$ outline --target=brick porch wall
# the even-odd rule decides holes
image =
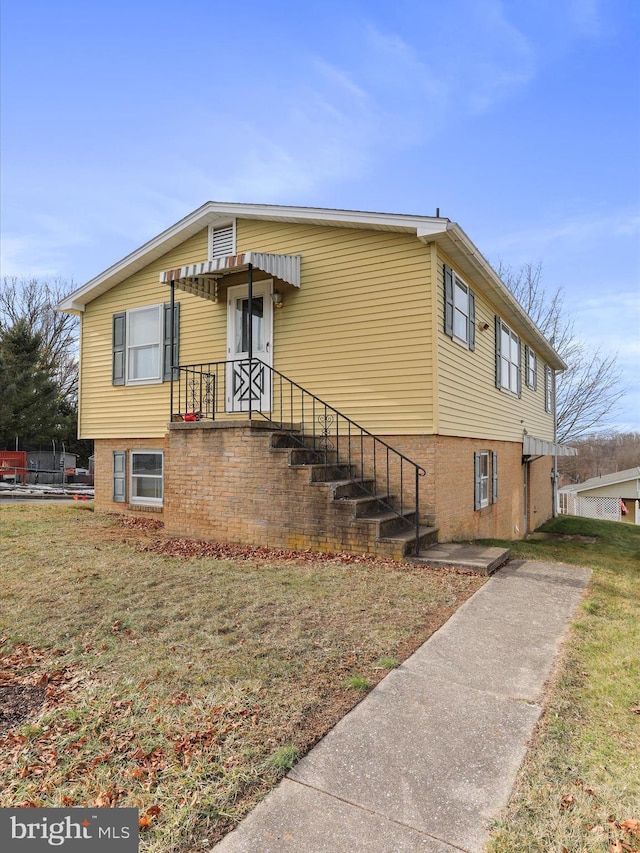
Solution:
[[[360,553],[373,550],[372,527],[361,523],[350,523],[349,507],[332,501],[329,488],[321,483],[310,483],[310,469],[288,467],[286,452],[271,450],[271,430],[262,428],[254,422],[225,427],[218,424],[172,425],[168,437],[169,448],[165,468],[165,531],[171,535],[262,546]]]

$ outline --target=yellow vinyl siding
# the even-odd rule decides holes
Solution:
[[[536,392],[526,386],[523,367],[525,344],[532,344],[521,335],[520,329],[513,328],[522,343],[521,359],[522,397],[495,387],[495,321],[496,311],[473,281],[459,273],[475,294],[476,326],[475,350],[471,351],[457,343],[444,333],[444,302],[443,263],[455,269],[455,265],[439,250],[436,269],[437,290],[438,360],[439,371],[438,382],[438,431],[445,435],[485,438],[490,440],[521,441],[525,428],[530,435],[553,441],[553,416],[545,411],[544,386],[544,364],[538,355],[538,378]],[[489,326],[485,331],[480,330],[484,322]]]
[[[207,234],[206,229],[87,305],[82,318],[81,337],[82,383],[80,402],[80,437],[92,438],[139,437],[158,438],[164,435],[169,417],[169,383],[132,386],[115,386],[111,385],[112,365],[112,314],[148,305],[170,302],[170,287],[159,283],[160,271],[207,258]],[[177,299],[181,304],[180,358],[183,363],[204,360],[199,342],[213,339],[214,304],[178,291]]]
[[[302,255],[300,290],[277,281],[273,284],[284,294],[284,308],[274,310],[273,367],[377,434],[425,434],[433,430],[432,306],[431,302],[430,251],[414,237],[397,233],[321,226],[238,220],[236,249]],[[130,387],[111,385],[112,314],[170,300],[169,288],[158,282],[160,271],[206,259],[208,233],[204,230],[87,305],[82,322],[82,355],[81,436],[86,438],[159,437],[165,434],[169,413],[169,383]],[[217,303],[175,290],[181,306],[180,333],[180,364],[225,360],[227,327],[226,286],[246,282],[246,274],[226,278]]]
[[[396,233],[311,225],[300,225],[243,220],[237,222],[237,252],[252,250],[302,255],[300,290],[278,284],[285,297],[284,307],[274,312],[274,367],[372,431],[381,434],[410,434],[431,432],[433,415],[432,398],[430,253],[416,238]]]

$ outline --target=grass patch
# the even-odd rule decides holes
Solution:
[[[374,685],[385,674],[381,659],[403,660],[425,641],[485,579],[374,560],[291,559],[247,550],[227,559],[209,556],[177,558],[161,551],[165,536],[151,524],[126,527],[119,518],[83,511],[80,505],[23,505],[0,506],[0,537],[5,543],[0,591],[0,688],[12,691],[13,718],[0,718],[0,806],[137,806],[148,825],[140,843],[144,853],[181,853],[218,840],[268,791],[296,757],[305,753],[361,698],[345,682],[355,675]]]
[[[509,543],[513,557],[583,565],[593,568],[592,580],[568,638],[562,663],[548,692],[545,711],[502,822],[497,825],[488,848],[489,853],[560,853],[564,850],[579,853],[607,853],[640,849],[640,778],[640,528],[627,524],[561,516],[540,528],[552,537]]]
[[[353,675],[347,679],[346,685],[353,690],[364,692],[369,691],[372,685],[370,681],[367,677],[360,675]]]
[[[299,750],[294,744],[288,744],[279,748],[267,761],[267,765],[271,768],[277,771],[280,775],[284,775],[295,763],[298,759],[299,755]]]
[[[399,666],[399,661],[394,658],[386,656],[382,656],[377,662],[378,666],[384,669],[391,669],[395,668]]]

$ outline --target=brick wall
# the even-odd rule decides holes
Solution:
[[[428,474],[420,479],[420,500],[422,518],[431,517],[439,527],[439,541],[458,541],[480,538],[517,539],[524,535],[524,478],[521,443],[442,436],[384,436],[385,441],[425,469]],[[480,510],[474,510],[474,453],[480,451],[496,452],[498,456],[498,501]],[[530,513],[535,519],[536,527],[552,514],[551,486],[546,477],[551,465],[551,457],[544,457],[532,464],[535,472]],[[397,477],[392,476],[392,489],[397,487]],[[371,452],[367,458],[371,464]]]
[[[529,512],[528,523],[530,533],[552,516],[553,501],[552,492],[553,457],[544,456],[529,462]]]
[[[322,483],[311,483],[309,468],[289,468],[287,451],[271,449],[271,431],[256,424],[246,423],[234,426],[177,424],[170,428],[169,447],[165,467],[165,531],[172,535],[265,546],[359,553],[374,550],[373,526],[352,520],[349,506],[333,501],[330,487]]]
[[[455,541],[480,538],[518,538],[523,535],[524,511],[522,458],[522,445],[514,442],[504,442],[437,436],[435,440],[436,513],[442,541]],[[479,510],[474,510],[474,453],[480,451],[497,452],[498,490],[497,502]],[[488,489],[491,496],[491,482]]]
[[[165,467],[167,459],[167,439],[135,439],[97,439],[94,443],[94,465],[95,505],[97,510],[139,515],[149,512],[162,515],[163,507],[134,505],[112,501],[113,487],[113,451],[125,451],[127,455],[126,463],[127,491],[129,497],[129,479],[130,467],[129,450],[163,450],[165,458]]]
[[[96,508],[102,510],[140,514],[146,511],[162,512],[167,534],[273,547],[304,548],[326,551],[374,552],[375,527],[353,520],[350,506],[333,501],[330,486],[310,482],[309,468],[289,468],[287,451],[271,449],[271,430],[257,423],[231,424],[172,424],[166,439],[104,439],[95,441]],[[439,436],[385,436],[389,444],[426,469],[427,475],[420,479],[422,517],[436,521],[440,541],[456,541],[479,538],[518,538],[524,534],[524,487],[521,444]],[[164,510],[112,502],[112,452],[133,449],[164,449],[165,473]],[[530,464],[529,495],[530,499],[529,528],[533,529],[552,515],[551,458],[543,457]],[[498,453],[498,502],[474,511],[474,453],[481,450]],[[391,491],[398,491],[398,474],[391,472]],[[369,466],[372,455],[371,444],[363,449]],[[386,467],[386,458],[377,456],[377,464]]]

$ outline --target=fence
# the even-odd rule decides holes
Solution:
[[[620,499],[614,497],[580,496],[570,492],[559,492],[559,513],[597,519],[617,521],[621,521],[621,512]]]

